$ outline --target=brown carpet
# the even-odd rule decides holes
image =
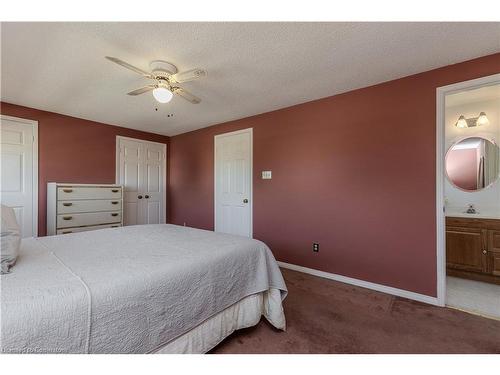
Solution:
[[[289,292],[284,304],[287,326],[286,332],[276,330],[263,319],[257,326],[235,332],[214,349],[211,353],[422,353],[500,353],[500,321],[485,318],[452,309],[437,307],[341,283],[288,270],[282,270]]]

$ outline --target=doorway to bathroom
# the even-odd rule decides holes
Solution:
[[[500,74],[439,88],[437,92],[437,159],[438,276],[438,299],[442,305],[495,319],[500,319],[500,117]]]

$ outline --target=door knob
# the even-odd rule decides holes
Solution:
[[[248,199],[243,199],[243,203],[248,203]]]
[[[483,254],[487,254],[487,250],[483,250],[482,252]]]
[[[138,195],[138,199],[142,199],[144,197],[142,195]]]
[[[151,197],[149,195],[145,195],[145,198],[148,199]]]

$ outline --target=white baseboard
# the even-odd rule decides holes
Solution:
[[[414,300],[434,305],[440,306],[437,298],[409,291],[374,283],[353,278],[331,273],[283,262],[277,261],[278,265],[281,267],[312,275],[329,279],[353,285],[370,289],[389,294]]]

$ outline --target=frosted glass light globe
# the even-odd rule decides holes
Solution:
[[[161,103],[167,103],[172,99],[173,95],[171,91],[164,87],[158,87],[153,90],[153,95],[156,100]]]

